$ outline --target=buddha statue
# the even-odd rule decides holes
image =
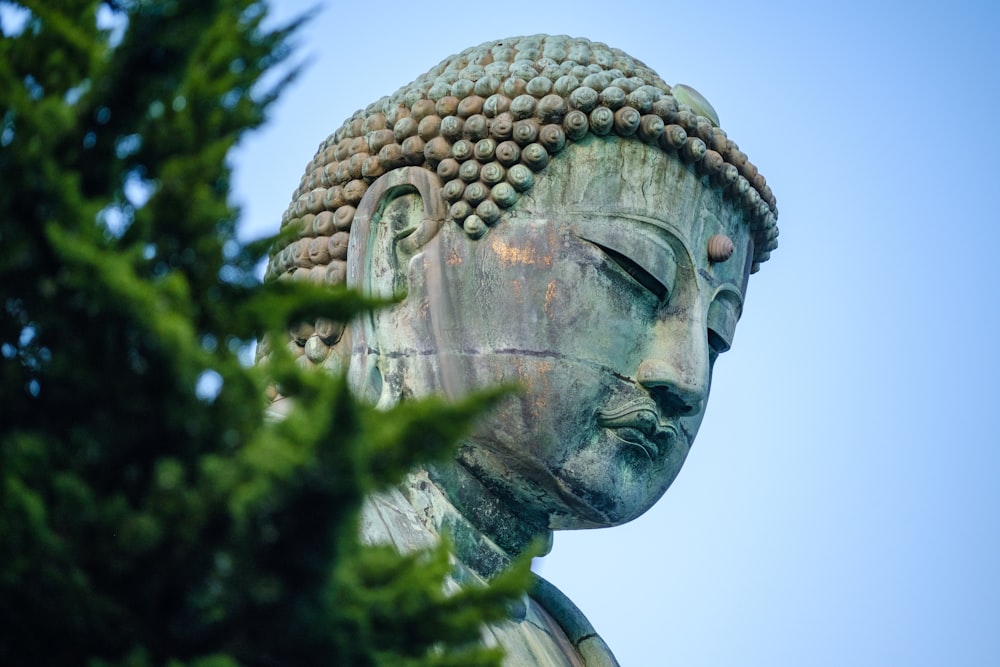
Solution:
[[[318,320],[291,334],[302,364],[347,374],[354,390],[381,408],[432,393],[458,398],[476,389],[515,383],[521,390],[483,418],[461,445],[453,462],[413,471],[405,484],[370,499],[362,516],[364,538],[407,550],[431,545],[446,531],[456,547],[455,586],[489,578],[537,540],[550,541],[552,530],[614,526],[635,519],[660,499],[682,467],[705,412],[714,361],[731,346],[751,275],[777,246],[776,205],[764,178],[722,129],[712,106],[691,87],[667,84],[645,65],[615,48],[566,36],[532,36],[492,41],[451,56],[409,85],[359,111],[320,145],[282,221],[300,233],[270,260],[266,279],[299,279],[353,287],[375,296],[407,295],[400,302],[347,324]],[[612,653],[576,607],[542,579],[511,619],[484,630],[484,641],[505,647],[508,665],[617,665]]]

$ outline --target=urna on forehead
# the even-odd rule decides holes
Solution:
[[[684,85],[669,86],[650,68],[620,50],[581,38],[537,35],[490,41],[448,58],[410,84],[358,111],[320,145],[282,219],[282,229],[292,225],[299,237],[273,253],[267,269],[267,279],[293,278],[328,284],[344,283],[349,233],[356,209],[370,185],[387,172],[406,166],[428,169],[439,176],[449,218],[473,238],[481,237],[528,191],[568,143],[600,139],[638,141],[660,148],[695,172],[707,187],[716,188],[742,214],[754,243],[754,272],[777,245],[777,204],[765,178],[720,127],[714,108],[695,91]]]

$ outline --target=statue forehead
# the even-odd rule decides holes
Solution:
[[[677,257],[696,267],[709,267],[713,274],[744,289],[747,267],[741,260],[747,250],[752,260],[752,236],[740,210],[729,205],[720,191],[704,186],[701,179],[682,164],[650,146],[637,142],[583,141],[567,148],[566,153],[550,165],[546,174],[510,211],[511,224],[518,224],[516,218],[545,218],[555,223],[569,226],[575,233],[585,236],[598,232],[601,236],[627,234],[668,239]]]
[[[327,283],[343,282],[346,241],[356,208],[369,185],[386,172],[410,165],[434,171],[441,179],[449,218],[473,237],[481,236],[545,174],[549,163],[570,143],[587,140],[639,141],[657,147],[678,160],[741,211],[753,237],[755,269],[777,244],[776,204],[766,180],[718,125],[715,111],[693,90],[684,86],[671,87],[644,64],[620,50],[579,38],[537,35],[491,41],[450,56],[410,84],[359,111],[324,141],[308,166],[282,222],[300,236],[276,252],[268,266],[268,278],[292,277]]]
[[[705,233],[724,233],[734,238],[750,240],[750,229],[742,209],[729,205],[723,193],[706,185],[704,178],[656,148],[639,142],[588,140],[567,147],[564,155],[552,162],[537,183],[510,211],[514,215],[557,212],[563,216],[596,215],[618,220],[628,227],[628,220],[646,221],[692,241]]]

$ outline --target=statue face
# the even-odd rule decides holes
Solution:
[[[403,394],[420,395],[436,391],[458,396],[476,387],[516,382],[523,390],[488,416],[460,451],[459,459],[479,480],[529,516],[541,517],[552,529],[615,525],[639,516],[663,494],[681,468],[703,417],[715,357],[729,346],[741,310],[749,267],[750,235],[732,207],[676,159],[636,141],[594,140],[571,146],[549,164],[530,192],[483,238],[472,241],[457,225],[447,224],[408,264],[408,296],[400,308],[377,317],[375,326],[385,328],[379,362],[387,382]],[[725,262],[708,261],[708,239],[722,233],[734,241],[735,251]]]

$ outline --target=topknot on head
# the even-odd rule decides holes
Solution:
[[[412,165],[436,172],[444,185],[442,194],[449,205],[449,216],[473,238],[481,236],[533,185],[535,176],[568,144],[592,135],[614,135],[655,145],[689,165],[741,209],[754,237],[754,271],[777,245],[776,201],[763,176],[720,127],[714,108],[695,90],[682,84],[672,88],[644,64],[620,50],[578,37],[536,35],[491,41],[449,57],[410,84],[358,111],[320,145],[283,217],[282,226],[296,228],[299,238],[275,252],[268,265],[267,278],[289,277],[331,284],[342,283],[346,268],[346,241],[356,209],[368,186],[387,171]]]

